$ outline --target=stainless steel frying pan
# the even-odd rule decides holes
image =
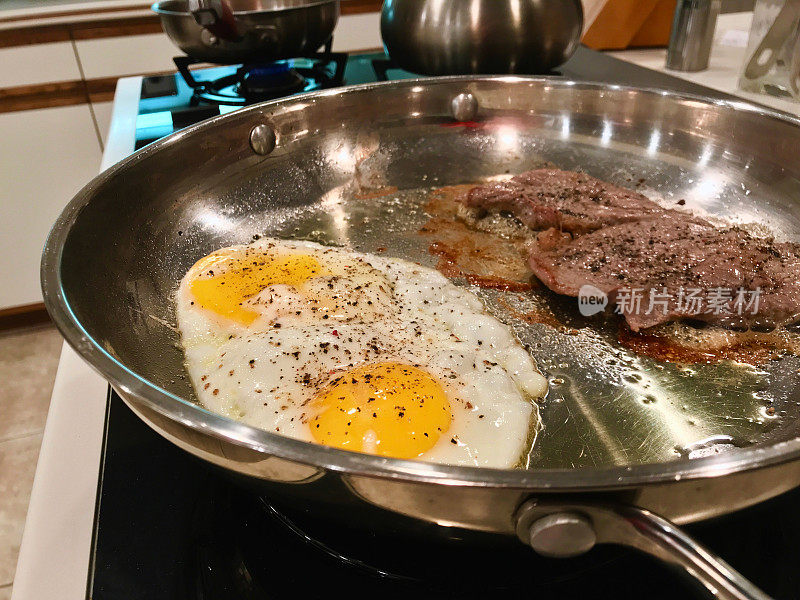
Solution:
[[[800,484],[799,359],[789,356],[758,368],[729,363],[691,366],[658,363],[621,348],[604,320],[580,320],[573,304],[555,298],[478,290],[492,311],[510,323],[552,381],[542,412],[544,427],[528,459],[528,469],[502,470],[456,467],[356,454],[289,439],[208,412],[196,404],[177,343],[171,295],[184,272],[201,256],[221,246],[247,242],[256,234],[304,238],[393,255],[434,264],[416,230],[425,222],[424,203],[429,189],[522,171],[545,160],[629,186],[638,184],[667,202],[683,199],[696,211],[767,224],[780,238],[800,240],[800,121],[756,107],[654,91],[542,78],[475,77],[410,80],[340,89],[257,105],[193,126],[146,147],[96,178],[67,206],[51,232],[42,261],[43,290],[50,314],[70,344],[112,384],[133,411],[164,437],[275,499],[302,504],[345,523],[445,535],[453,528],[516,536],[544,555],[567,556],[584,552],[597,542],[631,545],[684,568],[721,598],[765,597],[725,564],[694,543],[673,525],[709,518],[765,500]],[[546,302],[578,333],[570,336],[546,325],[525,323],[513,316],[532,302]],[[378,189],[397,190],[380,196],[362,192]]]

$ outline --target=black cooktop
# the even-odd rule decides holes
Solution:
[[[135,148],[138,149],[162,137],[205,119],[235,110],[248,102],[231,90],[237,86],[224,83],[241,80],[242,66],[218,66],[193,70],[183,69],[185,74],[162,75],[143,78],[136,128]],[[631,64],[585,48],[579,48],[573,57],[555,71],[544,75],[579,80],[662,88],[718,97],[731,97],[689,82]],[[418,76],[398,68],[382,53],[352,53],[344,60],[345,55],[336,55],[345,62],[343,68],[337,62],[336,73],[330,77],[347,85],[364,84],[386,79],[391,80],[414,78]],[[321,66],[310,58],[299,58],[267,66],[272,70],[292,64],[293,70],[307,75]],[[333,85],[329,83],[319,86],[313,76],[307,78],[307,85],[298,91],[310,91]],[[186,67],[186,60],[177,62]]]
[[[650,558],[622,548],[602,545],[575,559],[544,559],[514,539],[499,538],[488,546],[454,539],[445,546],[329,527],[322,516],[307,513],[299,506],[291,513],[275,510],[268,498],[256,497],[150,430],[112,392],[109,405],[93,557],[89,578],[89,598],[96,600],[196,600],[326,599],[339,597],[391,599],[563,598],[668,599],[702,596],[684,577]],[[800,556],[796,547],[800,536],[800,489],[719,520],[686,527],[696,537],[775,598],[800,598]]]
[[[572,598],[675,598],[696,596],[697,590],[666,566],[630,550],[607,546],[597,547],[583,557],[557,560],[542,558],[515,540],[499,538],[484,546],[456,538],[445,546],[351,530],[332,530],[321,515],[310,514],[302,507],[276,509],[267,498],[254,496],[198,460],[181,451],[149,429],[112,393],[109,397],[92,562],[88,576],[88,597],[97,600],[133,600],[334,598],[343,594],[355,598]],[[800,509],[800,489],[722,519],[689,527],[689,531],[762,589],[777,598],[800,598]],[[726,95],[582,48],[558,72],[572,79],[662,88],[717,97]],[[165,110],[173,112],[160,136],[192,123],[174,123],[183,96],[143,99],[142,115]],[[351,55],[345,83],[364,83],[375,55]],[[389,78],[407,77],[411,74],[388,70]]]

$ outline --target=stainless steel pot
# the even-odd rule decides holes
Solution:
[[[596,543],[624,543],[682,566],[721,598],[761,598],[757,590],[665,519],[688,524],[762,501],[800,484],[800,358],[786,357],[753,371],[734,364],[694,366],[694,375],[616,349],[613,365],[602,333],[586,327],[580,335],[567,335],[545,325],[522,322],[503,310],[494,294],[485,295],[490,308],[513,325],[542,368],[563,383],[552,387],[542,411],[544,423],[528,469],[510,470],[459,467],[357,454],[291,439],[228,419],[198,406],[187,380],[174,326],[173,291],[184,273],[199,257],[222,246],[248,242],[256,234],[315,239],[435,264],[415,231],[426,220],[422,209],[429,187],[472,182],[548,160],[622,184],[642,176],[663,197],[682,198],[711,214],[766,221],[781,238],[800,239],[800,121],[765,109],[662,92],[544,78],[458,77],[399,81],[326,91],[257,105],[192,126],[144,148],[97,177],[70,202],[52,228],[42,259],[43,296],[53,319],[69,343],[110,382],[135,413],[166,438],[267,495],[361,527],[411,530],[445,537],[452,527],[518,537],[544,555],[566,556],[584,551]],[[762,400],[771,397],[776,417],[759,421]],[[711,431],[730,435],[714,452],[715,437],[686,445]],[[382,199],[362,191],[379,187],[398,191]],[[652,397],[642,402],[642,385]]]
[[[230,64],[259,61],[270,61],[301,56],[316,50],[331,38],[339,16],[339,0],[225,0],[232,12],[232,24],[233,34],[225,35],[211,25],[207,28],[199,24],[189,9],[187,0],[166,0],[152,5],[152,10],[160,16],[163,29],[173,42],[187,55],[198,60],[215,63]]]
[[[577,48],[582,30],[583,15],[581,0],[385,0],[381,17],[381,32],[386,49],[392,59],[401,67],[412,72],[427,75],[488,74],[525,74],[546,73],[567,60]]]

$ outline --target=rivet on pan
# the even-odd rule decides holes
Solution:
[[[214,47],[219,45],[219,39],[215,35],[211,33],[206,29],[202,29],[200,33],[200,39],[202,43],[208,46]]]
[[[528,542],[536,552],[544,556],[553,557],[568,557],[580,555],[591,549],[596,544],[596,535],[591,523],[586,517],[573,513],[566,512],[562,513],[555,513],[538,519],[530,526]]]
[[[251,146],[254,152],[260,155],[267,155],[273,151],[276,145],[276,135],[273,129],[269,126],[265,124],[261,124],[256,126],[251,130],[249,138]]]
[[[474,95],[468,92],[467,92],[456,95],[451,102],[451,111],[453,116],[456,120],[461,122],[472,121],[476,117],[478,110],[478,102]]]

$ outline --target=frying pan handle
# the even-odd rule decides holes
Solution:
[[[544,503],[530,500],[522,505],[517,515],[517,533],[521,540],[530,545],[540,554],[553,557],[564,557],[577,555],[587,551],[597,543],[612,543],[634,548],[682,569],[703,586],[713,597],[723,600],[770,600],[770,598],[721,559],[702,546],[669,521],[649,511],[631,506],[610,506],[586,504]]]

